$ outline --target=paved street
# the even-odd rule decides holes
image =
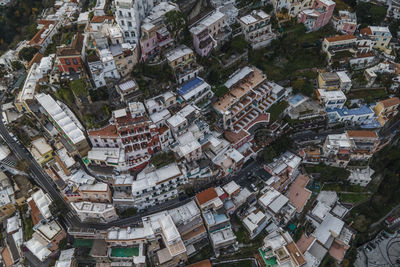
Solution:
[[[395,262],[400,258],[400,234],[396,233],[393,237],[385,237],[380,234],[373,240],[358,249],[358,255],[355,264],[356,267],[361,267],[394,266],[400,266],[400,264]],[[369,243],[369,248],[366,247]]]

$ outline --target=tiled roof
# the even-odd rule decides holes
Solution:
[[[400,104],[400,99],[397,97],[392,97],[394,98],[390,98],[385,100],[380,101],[380,102],[385,108],[393,106],[398,105]]]
[[[374,138],[378,138],[377,133],[375,131],[361,130],[348,130],[347,133],[349,137],[363,137]]]
[[[94,16],[91,21],[91,23],[100,23],[106,20],[112,20],[115,18],[112,16]]]
[[[6,267],[12,266],[14,263],[9,250],[6,246],[1,253],[1,255],[5,264]]]
[[[197,194],[196,193],[196,198],[199,204],[201,205],[213,199],[218,197],[218,196],[214,188],[215,187],[211,187]]]
[[[361,34],[372,35],[372,32],[370,28],[368,27],[361,29],[360,32]]]
[[[116,137],[118,136],[117,130],[115,125],[111,124],[101,129],[95,130],[89,130],[88,133],[89,136],[95,136],[93,137],[99,136]]]
[[[82,34],[78,33],[74,38],[71,43],[70,47],[62,47],[57,50],[57,56],[63,56],[80,55],[82,50],[84,37]]]
[[[337,35],[335,36],[326,38],[327,41],[332,42],[348,40],[354,39],[357,38],[353,35]]]

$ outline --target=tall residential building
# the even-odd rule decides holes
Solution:
[[[251,13],[247,15],[242,17],[238,20],[240,24],[245,38],[251,45],[253,49],[261,48],[269,44],[276,36],[271,29],[270,19],[270,15],[261,10],[256,10],[251,12]]]
[[[222,42],[230,35],[231,31],[230,27],[228,26],[226,17],[221,11],[217,11],[205,17],[197,23],[189,30],[192,34],[193,39],[193,43],[196,51],[200,56],[208,56],[211,52],[214,47],[218,46]]]
[[[398,114],[398,107],[400,103],[400,99],[398,97],[394,97],[385,100],[379,101],[375,107],[374,110],[378,118],[378,122],[383,126],[384,125],[391,119]]]
[[[360,30],[360,34],[368,36],[374,40],[375,40],[374,47],[375,48],[380,50],[388,54],[390,54],[392,50],[390,47],[390,42],[392,38],[392,35],[388,27],[373,26],[369,26]]]
[[[146,16],[150,12],[154,5],[162,1],[156,0],[114,0],[116,10],[115,14],[117,23],[122,30],[125,42],[128,42],[132,44],[139,44],[140,34],[140,29],[141,23]]]
[[[346,10],[340,10],[338,14],[339,15],[334,16],[333,19],[333,23],[337,31],[339,31],[343,33],[344,34],[354,34],[354,33],[357,28],[357,21],[356,12],[352,13]]]
[[[170,51],[165,54],[165,56],[169,65],[172,69],[179,84],[197,77],[199,72],[202,68],[197,64],[195,54],[194,56],[193,50],[189,48],[185,45],[181,45]]]
[[[308,31],[314,31],[319,29],[329,23],[330,20],[333,14],[333,11],[336,5],[334,1],[330,0],[315,0],[311,8],[312,9],[307,9],[300,12],[298,16],[298,22],[303,23],[306,27]]]
[[[79,121],[69,108],[63,103],[59,101],[55,101],[51,96],[43,93],[39,93],[35,97],[42,109],[43,113],[54,127],[59,133],[60,137],[64,139],[72,149],[78,152],[82,156],[86,156],[90,148],[85,135],[83,126],[81,125]]]
[[[161,150],[158,133],[158,128],[150,119],[147,114],[143,103],[139,102],[131,102],[128,108],[121,109],[113,111],[110,124],[102,128],[88,131],[89,138],[94,148],[118,148],[122,151],[123,157],[123,161],[117,161],[114,165],[118,171],[141,171],[147,164],[150,160],[152,154]],[[96,162],[92,161],[88,164],[96,164]],[[118,154],[117,159],[121,158]]]
[[[158,169],[151,168],[147,168],[138,174],[136,180],[132,184],[132,195],[135,207],[141,210],[164,202],[168,200],[173,199],[178,196],[180,186],[185,184],[187,180],[185,173],[175,162]]]

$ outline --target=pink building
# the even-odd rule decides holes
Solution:
[[[210,15],[206,16],[193,27],[189,30],[192,34],[193,39],[193,43],[196,53],[202,56],[208,56],[211,52],[214,47],[216,47],[228,39],[229,35],[231,34],[231,30],[227,23],[227,20],[225,15],[218,10]]]
[[[333,23],[337,31],[341,32],[344,34],[354,34],[355,31],[357,27],[357,23],[356,14],[355,12],[353,13],[350,12],[345,10],[341,10],[337,16],[333,16]]]
[[[315,0],[315,1],[311,9],[304,10],[299,13],[298,18],[298,22],[303,23],[306,27],[308,31],[314,31],[319,29],[329,23],[333,13],[335,7],[335,3],[331,0]]]
[[[146,61],[150,57],[158,53],[164,49],[169,47],[173,44],[174,40],[172,39],[170,34],[164,24],[158,25],[156,26],[151,23],[145,23],[141,26],[142,36],[140,40],[141,52],[141,60]]]

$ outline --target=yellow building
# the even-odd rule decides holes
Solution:
[[[391,33],[388,27],[370,26],[360,30],[361,34],[366,35],[367,35],[373,39],[374,39],[375,43],[373,47],[382,51],[388,54],[390,54],[392,50],[389,45],[392,37]]]
[[[53,159],[53,150],[50,145],[46,142],[45,138],[42,137],[32,141],[31,146],[32,146],[30,150],[31,153],[34,158],[39,164],[43,164],[47,162],[52,159]]]
[[[338,90],[340,86],[340,80],[338,75],[334,72],[328,72],[324,73],[319,73],[318,78],[318,88],[328,90]]]
[[[383,126],[384,125],[392,118],[398,113],[398,107],[400,103],[400,99],[398,97],[395,97],[380,101],[379,101],[375,107],[374,110],[378,118],[378,122]]]

